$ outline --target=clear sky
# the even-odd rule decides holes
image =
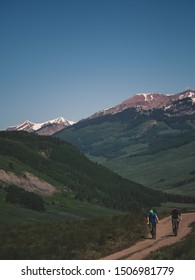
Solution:
[[[195,0],[189,0],[0,0],[0,130],[27,120],[35,122],[41,122],[61,116],[69,120],[77,121],[87,117],[100,110],[117,104],[137,93],[143,92],[176,93],[189,89],[195,89]]]

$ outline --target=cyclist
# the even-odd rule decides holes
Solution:
[[[159,219],[156,213],[156,211],[151,209],[148,213],[147,216],[147,224],[154,223],[160,222],[159,221]]]
[[[181,219],[181,214],[175,206],[174,206],[172,212],[171,213],[172,227],[173,225],[174,219],[178,220],[177,221],[177,228],[179,228],[179,222]]]
[[[159,222],[159,219],[156,213],[157,212],[151,209],[148,213],[147,216],[147,223],[149,226],[151,230],[151,234],[153,235],[152,232],[153,229],[156,233],[156,223]],[[156,234],[155,235],[156,237]]]

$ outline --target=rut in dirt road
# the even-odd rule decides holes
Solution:
[[[177,242],[190,233],[191,229],[191,225],[195,220],[195,213],[185,213],[187,214],[182,214],[182,219],[180,222],[178,234],[177,236],[174,236],[172,232],[172,228],[171,221],[169,217],[163,219],[159,221],[161,222],[157,224],[157,235],[156,240],[152,239],[150,235],[145,238],[145,240],[141,241],[130,247],[121,251],[115,253],[106,257],[102,258],[102,260],[140,260],[144,258],[149,254],[154,251]]]

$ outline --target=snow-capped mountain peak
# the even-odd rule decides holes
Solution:
[[[10,127],[6,130],[12,131],[14,130],[18,131],[21,131],[34,132],[40,135],[51,135],[60,130],[75,123],[76,122],[66,120],[62,117],[58,117],[58,118],[46,121],[47,122],[38,123],[34,123],[28,120],[27,120],[20,124],[15,126]]]

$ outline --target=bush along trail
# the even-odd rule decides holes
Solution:
[[[195,221],[195,213],[187,213],[182,215],[182,219],[180,222],[178,234],[177,236],[174,236],[172,232],[172,228],[171,221],[169,217],[167,217],[161,220],[157,225],[157,236],[156,240],[152,239],[151,235],[149,234],[145,238],[145,239],[126,249],[115,253],[111,255],[107,256],[101,259],[108,260],[113,260],[117,259],[128,260],[140,260],[145,258],[151,253],[163,247],[165,247],[173,244],[179,241],[191,232],[192,226],[191,226]]]

